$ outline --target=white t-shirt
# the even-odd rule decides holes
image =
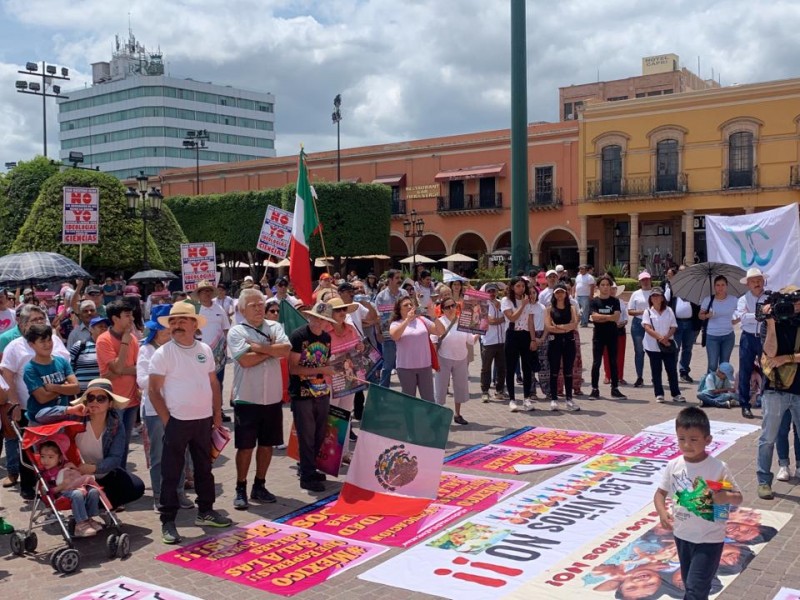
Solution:
[[[675,494],[679,491],[696,489],[696,481],[699,476],[706,481],[730,482],[735,490],[739,489],[730,470],[725,463],[712,456],[708,456],[702,461],[698,463],[686,462],[682,455],[670,461],[663,474],[659,488],[665,491],[671,499],[675,500]],[[726,521],[710,521],[694,514],[684,507],[673,501],[673,508],[674,524],[673,529],[675,537],[691,543],[716,543],[723,542],[725,538]],[[711,503],[711,497],[705,496],[706,502]]]
[[[646,290],[640,289],[633,292],[628,303],[628,311],[646,311],[649,305],[649,298],[653,290]],[[641,318],[641,315],[633,315],[634,318]]]
[[[201,306],[199,314],[206,318],[207,323],[201,330],[203,342],[213,348],[219,343],[219,340],[225,336],[227,331],[230,327],[230,321],[227,315],[220,305],[214,303],[209,307]]]
[[[347,315],[345,321],[353,325],[358,332],[360,336],[364,337],[363,319],[369,316],[370,311],[364,306],[359,303],[356,311]]]
[[[506,325],[505,320],[501,323],[492,325],[492,324],[489,325],[486,333],[482,337],[482,343],[486,346],[504,343]],[[496,319],[504,316],[499,306],[495,306],[495,304],[489,301],[488,306],[488,317],[491,319]]]
[[[215,373],[214,357],[210,347],[202,342],[196,342],[188,349],[171,341],[156,350],[150,361],[149,375],[161,375],[165,377],[162,393],[170,415],[180,420],[196,420],[213,416],[213,400],[209,375]]]
[[[16,323],[16,317],[15,312],[12,308],[7,308],[7,309],[0,311],[0,334],[14,327]]]
[[[534,309],[533,305],[529,303],[524,309],[517,320],[513,322],[514,324],[514,330],[521,331],[528,331],[528,316],[534,314]],[[506,297],[501,300],[501,310],[505,316],[507,329],[512,323],[505,314],[505,311],[510,309],[514,312],[518,311],[519,306],[514,306],[510,298]]]
[[[544,331],[545,325],[544,321],[545,309],[544,305],[539,302],[529,305],[530,310],[530,314],[533,314],[533,320],[535,332]]]
[[[75,440],[83,461],[88,464],[98,465],[103,460],[102,433],[100,437],[96,437],[91,426],[89,424],[85,431],[76,435]]]
[[[659,335],[663,336],[668,334],[671,327],[677,327],[677,323],[672,309],[666,307],[663,313],[659,314],[657,310],[649,307],[642,316],[642,325],[651,325]],[[646,333],[643,342],[643,346],[646,351],[657,352],[661,351],[659,342],[652,336]]]
[[[0,368],[7,369],[15,374],[15,386],[20,405],[23,410],[27,408],[27,403],[30,393],[24,381],[24,373],[25,367],[33,357],[35,353],[26,340],[22,336],[10,342],[3,353],[2,360],[0,363]],[[54,335],[52,338],[53,342],[53,347],[52,356],[59,356],[68,361],[72,358],[60,338]]]
[[[157,348],[151,344],[140,345],[136,366],[137,372],[136,377],[138,386],[141,391],[141,412],[142,416],[156,416],[157,414],[149,399],[149,374],[150,361]]]
[[[575,280],[575,290],[576,296],[590,296],[592,287],[595,283],[594,277],[587,273],[582,275],[580,274],[576,275]]]
[[[228,316],[232,316],[235,309],[234,299],[229,296],[225,296],[223,299],[218,297],[213,300],[213,302],[221,307],[225,312]]]
[[[458,325],[456,324],[449,331],[442,341],[438,349],[438,354],[440,357],[455,361],[466,360],[468,355],[467,345],[474,345],[474,335],[457,329]],[[438,318],[446,330],[450,326],[450,321],[445,315]]]
[[[548,308],[551,304],[552,298],[554,292],[554,288],[550,288],[549,286],[543,289],[539,294],[538,298],[538,302],[544,306]]]

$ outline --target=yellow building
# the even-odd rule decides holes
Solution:
[[[784,205],[800,200],[800,78],[654,97],[587,105],[581,114],[578,169],[581,195],[579,202],[580,234],[579,246],[582,263],[590,248],[594,248],[598,270],[609,264],[637,266],[629,269],[633,275],[645,266],[659,277],[669,264],[706,259],[704,216],[743,214]]]

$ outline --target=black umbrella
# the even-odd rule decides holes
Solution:
[[[60,254],[51,252],[26,252],[7,255],[0,258],[0,284],[21,286],[55,282],[76,278],[91,278],[90,274],[72,260]]]
[[[739,297],[747,291],[747,285],[740,283],[740,279],[747,275],[745,271],[739,267],[723,263],[711,262],[705,262],[692,265],[677,273],[671,281],[670,285],[675,296],[699,305],[705,297],[714,295],[714,289],[713,282],[716,277],[722,275],[728,280],[728,294]]]
[[[149,282],[154,282],[177,279],[176,275],[170,272],[156,269],[152,269],[144,271],[138,272],[129,278],[128,281]]]

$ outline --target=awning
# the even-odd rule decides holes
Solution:
[[[503,176],[503,172],[505,168],[505,162],[499,164],[478,166],[449,170],[439,172],[435,177],[435,181],[441,181],[490,177],[498,177]]]
[[[388,175],[380,176],[373,180],[372,183],[382,184],[391,186],[396,185],[402,186],[404,184],[406,175],[404,173],[399,175]]]

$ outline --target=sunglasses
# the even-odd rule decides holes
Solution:
[[[267,311],[267,313],[272,314],[279,314],[279,309],[271,309]]]
[[[96,402],[101,404],[109,401],[109,397],[104,394],[97,395],[91,394],[87,394],[86,398],[86,402],[89,403]]]
[[[443,309],[447,310],[455,308],[457,306],[454,304],[448,304],[450,305],[445,305],[444,304]]]
[[[90,296],[100,296],[101,294],[101,292],[90,292],[86,294]]]

